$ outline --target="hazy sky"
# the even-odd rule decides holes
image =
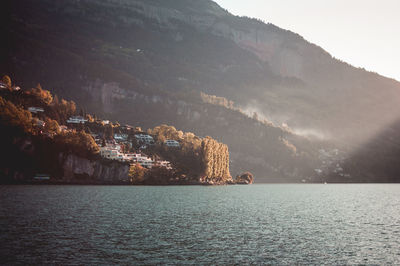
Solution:
[[[215,1],[235,15],[244,15],[258,18],[302,35],[305,39],[322,47],[335,57],[343,60],[357,67],[363,67],[368,70],[377,72],[385,76],[391,77],[400,81],[400,0],[245,0],[217,0]]]

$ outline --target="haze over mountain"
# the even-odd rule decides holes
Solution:
[[[13,79],[28,87],[40,82],[43,86],[64,97],[70,97],[91,111],[111,118],[149,127],[165,123],[203,135],[209,134],[229,144],[235,170],[254,167],[256,175],[269,176],[271,180],[297,181],[311,176],[315,168],[319,167],[318,149],[323,145],[319,141],[332,143],[350,154],[355,154],[374,138],[387,138],[387,128],[396,122],[400,113],[400,82],[356,68],[335,59],[327,52],[294,33],[254,19],[234,16],[212,1],[206,0],[86,0],[63,1],[42,0],[6,0],[1,28],[4,36],[0,72],[13,75]],[[384,147],[394,148],[393,143],[389,141]],[[359,170],[364,161],[358,158]],[[391,137],[397,137],[396,132],[391,131]],[[353,168],[349,165],[349,172],[357,172]],[[275,124],[259,121],[265,119]],[[276,126],[284,124],[284,128]]]

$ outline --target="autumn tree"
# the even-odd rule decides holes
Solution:
[[[157,139],[159,143],[161,143],[165,142],[165,140],[169,139],[178,141],[182,139],[184,134],[182,131],[178,131],[175,127],[166,125],[160,125],[162,126],[158,126],[153,129],[149,129],[148,132],[148,134],[156,136]]]
[[[2,82],[9,88],[13,87],[12,86],[12,82],[11,79],[8,75],[4,75],[2,79]]]
[[[86,114],[86,120],[87,118],[88,122],[93,123],[95,121],[94,117],[89,114]]]
[[[0,97],[0,123],[2,130],[7,127],[11,127],[14,128],[19,129],[26,133],[29,133],[33,131],[32,117],[31,113],[21,108],[16,106],[12,103]]]
[[[130,180],[132,184],[139,184],[143,182],[145,177],[146,169],[141,166],[141,165],[137,163],[135,164],[131,164],[129,172]]]
[[[46,118],[45,121],[44,131],[48,133],[53,135],[61,133],[60,132],[60,127],[57,121],[55,120],[49,119],[51,118]]]
[[[232,179],[229,169],[229,155],[228,146],[224,144],[218,142],[210,137],[207,137],[202,140],[202,145],[201,149],[203,168],[203,177],[204,181],[215,180],[222,182],[227,181]]]
[[[51,93],[50,92],[50,91],[42,89],[41,85],[39,84],[34,88],[33,88],[28,91],[27,92],[28,95],[32,95],[33,96],[38,100],[44,103],[44,104],[49,105],[53,102],[53,98]]]
[[[61,148],[63,150],[72,153],[76,154],[83,157],[89,157],[95,154],[99,154],[99,148],[91,135],[86,133],[83,130],[78,132],[69,132],[62,134],[58,135],[54,138],[56,142]]]
[[[110,125],[106,125],[104,131],[104,135],[106,139],[111,140],[113,139],[114,135],[114,131],[113,126],[109,124]]]

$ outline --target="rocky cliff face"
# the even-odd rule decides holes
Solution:
[[[79,180],[84,181],[92,181],[96,183],[122,183],[129,182],[129,165],[116,162],[109,162],[93,161],[70,154],[68,155],[61,154],[59,159],[63,169],[64,170],[63,181],[75,181]]]

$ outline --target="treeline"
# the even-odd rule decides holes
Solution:
[[[225,183],[232,180],[229,169],[229,155],[228,146],[217,141],[209,137],[201,138],[190,132],[184,132],[177,130],[174,126],[162,125],[148,130],[149,134],[155,137],[157,145],[153,146],[149,150],[152,156],[163,158],[169,161],[173,162],[176,173],[175,175],[189,182],[214,183]],[[179,142],[180,147],[169,147],[163,144],[167,140],[174,140]]]
[[[210,137],[207,137],[202,140],[201,151],[201,156],[203,168],[203,174],[201,178],[203,182],[210,182],[223,183],[228,181],[232,181],[229,169],[229,155],[228,146],[222,143],[220,143]]]
[[[8,86],[0,90],[0,127],[2,132],[0,140],[1,151],[0,174],[3,180],[10,180],[23,179],[25,176],[31,178],[34,174],[41,173],[47,173],[54,177],[62,177],[62,167],[58,159],[60,154],[73,154],[85,158],[97,158],[99,151],[98,147],[91,135],[82,130],[62,130],[60,125],[64,124],[67,119],[76,112],[76,106],[74,102],[61,99],[59,101],[57,96],[53,96],[50,92],[41,88],[40,85],[34,88],[26,90],[22,90],[18,87],[12,86],[11,79],[8,77],[3,77],[2,82]],[[26,109],[30,107],[42,108],[43,112],[32,113]]]

